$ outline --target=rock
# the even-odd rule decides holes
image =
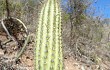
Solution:
[[[0,56],[1,58],[4,54],[4,52],[1,48],[0,50]]]

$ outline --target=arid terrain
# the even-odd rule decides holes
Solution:
[[[15,49],[17,48],[14,42],[7,43],[5,46],[4,44],[2,48],[0,48],[0,70],[34,70],[34,52],[35,50],[34,41],[30,40],[32,41],[27,45],[25,50],[22,55],[22,57],[21,55],[19,59],[16,63],[14,60],[17,55],[18,52],[19,54],[20,49]],[[88,64],[81,61],[79,61],[75,59],[71,56],[65,56],[64,59],[64,67],[65,69],[63,70],[110,70],[110,62],[106,61],[102,60],[104,61],[102,61],[98,64],[92,63],[94,64]],[[5,36],[0,36],[0,40],[4,41],[6,40]],[[35,37],[33,33],[31,36],[31,38],[34,38]]]
[[[101,15],[102,9],[101,11],[97,11],[98,15],[96,16],[92,16],[95,14],[96,14],[95,8],[91,6],[92,4],[96,3],[97,0],[94,0],[92,3],[92,0],[62,0],[61,4],[62,12],[62,37],[64,60],[64,70],[110,70],[110,18],[105,18]],[[23,47],[20,47],[17,46],[15,41],[12,41],[8,43],[4,44],[5,43],[7,39],[6,36],[4,36],[0,35],[0,70],[34,70],[35,64],[35,36],[38,34],[36,33],[38,22],[39,24],[39,15],[41,10],[43,6],[46,2],[46,0],[6,0],[9,1],[9,6],[7,1],[7,7],[5,6],[6,4],[5,0],[0,0],[0,20],[7,16],[8,17],[12,16],[12,17],[20,19],[26,26],[29,32],[30,38],[23,53],[22,54],[18,59],[19,60],[15,61],[16,58],[20,52]],[[22,42],[22,46],[24,45],[24,42]],[[104,0],[100,0],[98,1],[102,1]],[[87,12],[88,10],[88,14]]]
[[[17,55],[20,51],[22,49],[18,48],[17,47],[15,43],[15,42],[9,42],[11,43],[7,43],[5,46],[4,44],[2,48],[0,48],[0,70],[34,70],[34,42],[31,42],[26,46],[25,51],[24,51],[22,56],[19,57],[21,58],[17,59],[19,60],[15,62],[15,57],[17,57]],[[7,39],[3,36],[0,36],[0,40],[2,40],[2,41]]]

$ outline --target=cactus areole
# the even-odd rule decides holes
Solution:
[[[61,33],[61,12],[59,2],[58,0],[47,0],[47,1],[43,6],[40,12],[39,20],[38,29],[37,27],[36,46],[36,55],[35,57],[36,61],[35,70],[63,70],[63,63],[62,48]]]

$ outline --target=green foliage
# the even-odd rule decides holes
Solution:
[[[57,0],[48,0],[46,4],[45,3],[41,11],[39,21],[37,33],[36,44],[36,57],[35,55],[36,61],[36,70],[63,70],[63,63],[62,59],[63,61],[62,50],[61,35],[61,11]]]
[[[0,16],[3,16],[5,8],[5,4],[4,0],[0,0]]]
[[[65,21],[69,20],[70,15],[65,13],[63,15],[63,20]]]
[[[17,14],[15,15],[20,17],[20,14],[22,5],[18,2],[9,1],[9,9],[11,14],[13,13]],[[5,0],[0,0],[0,17],[5,16],[6,16],[6,5]]]

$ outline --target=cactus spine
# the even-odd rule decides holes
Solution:
[[[37,31],[36,48],[36,70],[63,70],[63,63],[62,59],[63,61],[62,50],[61,31],[61,11],[60,9],[58,0],[48,0],[44,5],[40,13],[39,22]]]

